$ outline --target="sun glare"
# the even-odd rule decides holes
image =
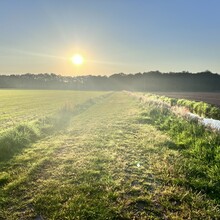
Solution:
[[[79,54],[75,54],[71,59],[72,63],[76,65],[80,65],[83,64],[84,60],[82,56]]]

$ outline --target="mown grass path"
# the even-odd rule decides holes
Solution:
[[[131,219],[207,219],[218,218],[220,214],[215,204],[204,195],[174,184],[169,181],[174,175],[178,175],[174,170],[174,165],[179,156],[179,152],[172,149],[173,143],[168,137],[150,125],[139,123],[138,118],[142,110],[136,100],[124,93],[115,93],[96,103],[73,118],[67,128],[52,136],[46,138],[34,144],[15,157],[1,168],[4,173],[9,176],[9,181],[0,187],[0,219]]]

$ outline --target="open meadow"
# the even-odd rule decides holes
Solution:
[[[86,92],[66,91],[44,90],[0,90],[0,125],[1,133],[5,129],[7,129],[17,125],[20,123],[33,121],[56,113],[60,109],[67,105],[71,105],[71,107],[82,103],[91,98],[97,97],[105,92]]]
[[[218,135],[206,130],[201,134],[201,126],[179,119],[155,104],[141,103],[140,99],[125,92],[40,91],[0,90],[0,127],[2,131],[0,138],[0,219],[33,219],[37,220],[50,219],[145,219],[220,219],[219,176],[215,174],[219,169],[219,148]],[[205,141],[206,137],[209,143],[214,143],[212,150],[217,152],[207,152],[204,148],[209,146]],[[195,139],[201,142],[203,134],[204,146],[200,148]],[[203,151],[206,159],[200,157]],[[194,134],[193,138],[188,134]],[[214,159],[209,157],[215,155]]]

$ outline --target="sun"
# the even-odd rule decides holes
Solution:
[[[83,56],[79,54],[75,54],[75,55],[71,57],[71,60],[73,64],[78,65],[82,65],[84,61],[84,60]]]

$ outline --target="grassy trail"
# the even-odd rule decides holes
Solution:
[[[169,184],[169,178],[176,174],[173,167],[176,160],[179,156],[179,152],[172,149],[173,143],[168,137],[150,125],[139,123],[138,118],[142,110],[134,99],[123,93],[115,93],[91,106],[86,110],[72,118],[68,127],[56,134],[35,143],[1,167],[1,171],[8,179],[5,184],[0,185],[0,219],[131,219],[205,219],[218,218],[220,214],[214,203],[203,195],[173,184]]]

